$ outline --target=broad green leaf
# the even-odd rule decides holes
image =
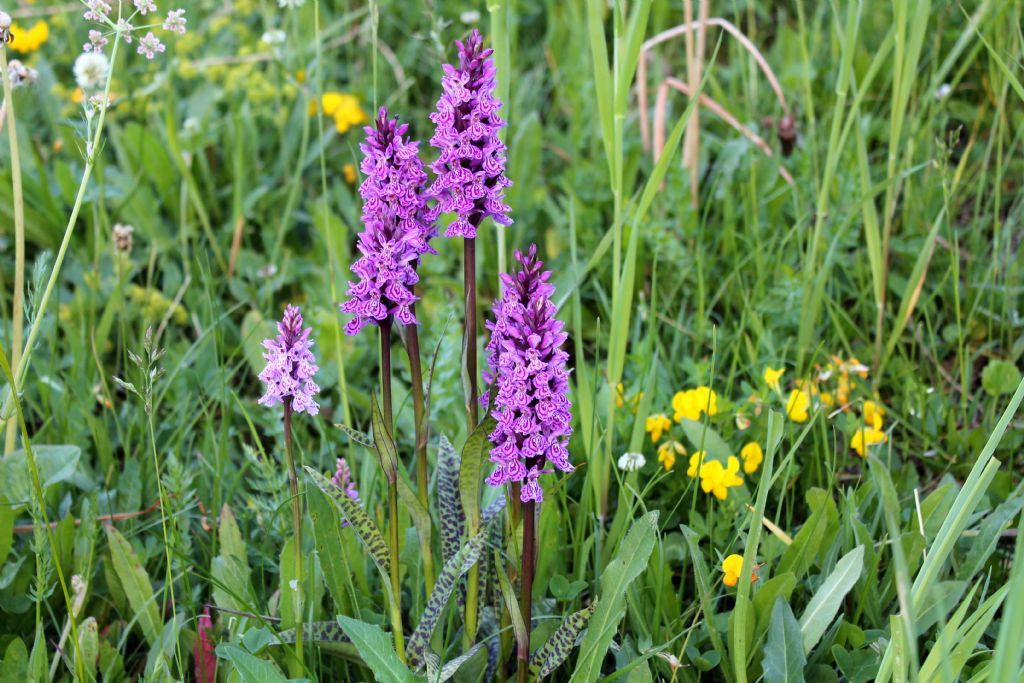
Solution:
[[[566,660],[574,647],[579,636],[593,615],[600,600],[595,600],[588,607],[573,613],[566,617],[542,647],[533,653],[530,662],[531,669],[536,669],[535,675],[541,678],[550,674]]]
[[[363,660],[375,675],[377,681],[385,683],[406,683],[412,680],[411,673],[396,655],[391,636],[378,627],[341,615],[338,620],[345,633],[349,635]]]
[[[776,600],[772,609],[767,638],[764,648],[763,666],[765,683],[802,683],[804,679],[803,671],[806,660],[801,630],[787,602],[780,596]]]
[[[75,472],[81,456],[81,448],[71,445],[32,445],[32,452],[35,457],[41,486],[45,492],[48,487],[69,480]],[[16,507],[27,504],[32,498],[33,487],[25,449],[20,449],[0,458],[0,495]]]
[[[832,572],[819,588],[807,606],[800,620],[800,627],[802,633],[805,653],[809,653],[831,623],[842,605],[842,601],[860,577],[863,567],[864,547],[860,545],[840,559]]]
[[[238,672],[245,683],[287,683],[287,679],[272,661],[259,658],[247,652],[236,645],[222,643],[215,648],[218,657],[229,660]]]
[[[311,467],[305,466],[306,471],[319,489],[331,499],[348,521],[366,548],[371,557],[383,575],[388,576],[390,569],[390,557],[387,544],[379,530],[360,503],[352,499],[328,479]]]
[[[465,515],[460,498],[459,473],[461,461],[459,455],[445,435],[441,434],[439,443],[436,478],[438,512],[440,523],[440,538],[443,561],[447,562],[458,551],[461,539],[465,531]]]
[[[15,637],[7,647],[0,670],[0,683],[25,683],[28,678],[28,651],[21,637]]]
[[[214,579],[212,589],[214,602],[219,606],[238,611],[245,611],[254,605],[250,580],[250,571],[246,548],[235,517],[226,503],[221,510],[218,530],[219,554],[212,560],[211,574]]]
[[[96,666],[99,655],[98,625],[96,619],[90,616],[85,619],[78,627],[80,657],[84,667],[87,681],[96,681]]]
[[[525,648],[530,646],[526,641],[528,637],[522,613],[519,606],[515,590],[511,583],[501,562],[499,554],[496,550],[494,568],[502,598],[511,621],[517,647],[521,646]]]
[[[805,498],[812,511],[791,544],[787,547],[774,571],[777,574],[792,572],[798,580],[813,566],[819,551],[830,546],[838,525],[838,515],[835,504],[830,495],[822,489],[813,488],[808,490]]]
[[[107,534],[113,566],[137,621],[147,641],[151,646],[157,644],[161,635],[162,623],[150,579],[127,540],[112,526],[107,526]]]
[[[844,676],[844,680],[848,683],[867,683],[874,680],[877,673],[880,660],[878,653],[869,649],[848,651],[838,644],[832,647],[831,653]],[[926,681],[935,680],[930,678],[921,678]]]
[[[464,574],[479,560],[487,538],[487,523],[479,533],[472,537],[444,566],[424,607],[423,613],[416,628],[407,641],[406,650],[408,662],[417,669],[423,666],[431,637],[457,584],[460,577]],[[504,504],[505,498],[501,497],[497,500]]]
[[[626,592],[630,585],[645,569],[656,542],[658,511],[651,511],[634,523],[623,540],[616,556],[602,572],[598,605],[583,640],[571,680],[575,683],[582,681],[593,683],[601,673],[601,665],[626,610]]]
[[[989,395],[996,397],[1012,393],[1021,381],[1022,377],[1021,372],[1014,363],[1004,360],[992,360],[985,367],[982,374],[982,386]]]
[[[493,417],[487,416],[477,427],[468,438],[463,448],[459,476],[459,486],[461,502],[468,524],[469,533],[474,535],[480,526],[481,491],[483,484],[483,470],[490,447],[489,435],[493,430],[496,423]]]
[[[729,456],[734,454],[734,452],[715,429],[700,422],[682,418],[679,423],[692,447],[695,450],[703,448],[705,452],[724,463]]]
[[[400,498],[412,520],[422,544],[429,546],[431,542],[432,532],[432,522],[429,511],[420,500],[417,494],[413,489],[407,473],[403,468],[398,468],[397,489]]]
[[[396,481],[398,466],[398,456],[393,437],[386,428],[376,396],[376,392],[371,392],[371,403],[374,446],[381,466],[388,481],[392,483]]]
[[[327,586],[338,612],[348,613],[351,603],[348,589],[351,583],[349,563],[343,549],[342,528],[342,518],[329,497],[317,488],[307,489],[306,497],[314,533],[316,550],[325,576]]]

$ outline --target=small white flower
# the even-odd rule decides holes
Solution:
[[[93,90],[103,87],[107,79],[109,71],[109,59],[101,52],[85,52],[76,59],[73,70],[77,85],[84,90]]]
[[[272,46],[277,46],[283,44],[286,39],[286,35],[284,31],[279,29],[272,29],[263,33],[261,37],[261,41]]]
[[[635,452],[628,452],[619,457],[617,462],[619,469],[627,472],[636,471],[642,468],[646,464],[646,460],[643,454]]]
[[[278,0],[279,7],[284,8],[290,8],[294,9],[299,7],[304,4],[304,0]]]
[[[162,26],[163,29],[183,35],[186,33],[186,26],[187,20],[184,15],[185,11],[183,8],[169,11]]]
[[[166,48],[156,36],[150,31],[144,37],[139,40],[139,45],[137,49],[138,54],[144,55],[147,59],[152,60],[156,53],[163,53]]]
[[[133,37],[132,33],[136,27],[121,17],[116,24],[116,30],[120,33],[122,38],[127,44],[131,44]]]
[[[952,91],[952,87],[947,83],[942,83],[936,90],[934,94],[936,100],[942,100],[949,96]]]
[[[107,45],[108,40],[99,30],[89,30],[89,40],[90,42],[83,45],[83,52],[99,52]]]
[[[470,11],[465,11],[460,14],[460,21],[464,24],[472,26],[477,24],[480,19],[480,12],[476,10],[468,10]]]
[[[85,19],[101,22],[106,22],[107,16],[111,11],[111,6],[104,0],[86,0],[87,11],[83,15]]]

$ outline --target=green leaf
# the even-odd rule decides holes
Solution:
[[[373,439],[370,435],[341,423],[336,423],[335,427],[341,431],[352,441],[368,448],[374,448],[375,446]]]
[[[349,635],[363,660],[375,675],[376,680],[385,683],[405,683],[412,680],[411,672],[403,665],[396,653],[390,636],[377,626],[369,624],[341,615],[338,620],[345,633]]]
[[[800,620],[800,626],[803,637],[805,653],[809,653],[819,640],[839,610],[846,595],[853,587],[860,576],[863,568],[864,546],[860,545],[840,559],[832,572],[820,587],[807,606]]]
[[[797,579],[801,578],[814,563],[819,551],[830,546],[838,527],[838,515],[835,504],[828,492],[818,488],[813,488],[807,491],[805,498],[812,511],[791,544],[787,547],[774,571],[776,575],[791,571]]]
[[[127,540],[113,526],[107,526],[107,534],[113,566],[131,607],[147,641],[151,646],[157,644],[161,636],[162,623],[150,579]]]
[[[285,677],[273,662],[256,657],[235,645],[223,643],[216,647],[217,656],[228,660],[234,665],[244,683],[288,683]]]
[[[490,449],[489,435],[493,430],[496,423],[493,417],[487,416],[477,427],[468,438],[463,448],[459,476],[459,487],[461,500],[467,521],[470,534],[475,534],[480,526],[480,519],[481,491],[483,483],[482,471]]]
[[[85,671],[87,681],[96,681],[96,666],[99,655],[98,625],[96,619],[90,616],[85,619],[78,627],[79,643],[79,650]]]
[[[399,498],[405,506],[412,520],[422,544],[427,546],[431,545],[432,527],[432,522],[429,511],[423,504],[412,487],[407,472],[401,467],[398,471],[397,488]]]
[[[391,560],[386,542],[380,531],[360,503],[352,499],[343,491],[321,474],[309,466],[305,466],[306,471],[320,490],[330,498],[349,522],[380,571],[386,577],[389,573]]]
[[[652,511],[635,521],[623,540],[616,556],[603,571],[601,577],[601,588],[598,605],[583,640],[571,680],[575,683],[582,681],[594,682],[601,673],[601,665],[626,610],[625,600],[628,587],[646,568],[657,537],[657,527],[658,511]]]
[[[75,472],[81,456],[81,448],[71,445],[33,445],[32,450],[38,469],[39,477],[44,493],[48,487],[69,480]],[[10,503],[17,507],[27,504],[32,498],[33,487],[25,449],[20,449],[0,458],[0,495]]]
[[[351,639],[344,631],[340,624],[335,621],[319,621],[303,624],[303,638],[306,642],[329,643],[352,643]],[[291,644],[296,642],[297,636],[297,628],[292,628],[283,631],[271,638],[269,645]]]
[[[342,528],[342,518],[329,497],[317,488],[310,488],[306,496],[314,533],[316,550],[325,576],[327,586],[338,612],[347,613],[351,604],[348,589],[351,580],[350,575],[351,571],[343,549]]]
[[[577,639],[593,615],[599,603],[599,599],[591,603],[588,607],[573,613],[566,617],[542,647],[533,653],[530,662],[531,669],[536,669],[536,676],[541,677],[547,676],[560,666],[567,658],[576,644]]]
[[[0,683],[24,683],[28,678],[28,650],[20,637],[15,637],[7,647],[0,670]]]
[[[515,591],[507,575],[499,553],[495,551],[494,570],[498,580],[500,592],[512,624],[513,631],[517,646],[528,648],[526,628],[522,613],[519,607]]]
[[[446,563],[458,551],[461,538],[465,532],[465,515],[460,498],[460,488],[459,483],[461,458],[446,436],[442,434],[439,441],[436,478],[437,500],[440,524],[440,534],[442,557]]]
[[[703,448],[704,451],[715,459],[720,460],[724,465],[729,455],[735,454],[716,430],[709,426],[705,426],[702,422],[693,421],[683,417],[679,423],[694,450]]]
[[[219,606],[238,611],[245,611],[254,605],[250,580],[250,571],[246,548],[235,517],[226,503],[222,508],[218,530],[219,554],[212,560],[211,573],[214,580],[212,590],[214,602]]]
[[[877,653],[869,649],[865,649],[849,651],[837,644],[832,647],[831,652],[847,683],[867,683],[874,680],[879,668],[880,658]],[[934,680],[929,677],[920,680]]]
[[[15,516],[15,508],[0,498],[0,567],[5,563],[13,545],[13,528]]]
[[[992,360],[985,367],[982,374],[982,386],[987,393],[992,396],[999,396],[1013,393],[1022,378],[1021,371],[1011,362],[1004,360]]]
[[[388,481],[392,483],[396,481],[398,466],[398,459],[397,450],[392,436],[385,426],[380,407],[377,400],[375,392],[371,392],[371,400],[373,435],[374,444],[378,459]]]
[[[764,649],[763,667],[765,683],[800,683],[804,681],[803,670],[806,660],[800,627],[786,601],[778,596],[772,609],[767,639]]]
[[[423,666],[431,637],[456,586],[460,577],[464,574],[479,560],[487,538],[487,524],[474,536],[445,564],[425,605],[420,621],[408,641],[406,647],[407,659],[412,667],[419,668]],[[497,515],[492,515],[488,521],[495,519]],[[496,499],[504,504],[505,498]]]

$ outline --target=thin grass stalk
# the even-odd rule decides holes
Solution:
[[[291,495],[292,518],[294,541],[293,551],[294,571],[296,586],[293,602],[298,620],[296,631],[296,656],[299,662],[300,666],[304,666],[303,648],[302,569],[302,556],[301,543],[302,505],[298,487],[298,482],[294,458],[292,426],[292,398],[286,398],[284,402],[284,439],[288,470],[289,483]]]
[[[406,347],[410,368],[415,426],[417,486],[418,497],[425,509],[429,510],[428,488],[429,478],[427,457],[428,425],[425,413],[425,403],[423,385],[423,377],[417,325],[406,325]],[[421,551],[427,597],[432,592],[435,580],[435,571],[431,545],[426,539],[421,537]],[[413,304],[413,316],[416,310]]]
[[[395,649],[401,660],[405,662],[404,638],[402,620],[399,551],[399,528],[397,474],[388,472],[387,476],[388,480],[389,550],[391,560],[389,564],[390,572],[390,585],[392,596],[390,611]],[[379,324],[380,334],[380,369],[383,406],[382,410],[385,429],[390,437],[394,435],[391,378],[392,374],[391,363],[391,319],[387,318]]]
[[[61,269],[78,217],[95,163],[95,158],[104,126],[107,106],[101,106],[95,131],[87,144],[86,155],[86,162],[74,204],[46,286],[41,297],[20,359],[14,368],[11,390],[4,403],[2,413],[2,420],[6,421],[11,418],[14,408],[14,395],[19,393],[26,377],[34,345],[44,319],[46,310]],[[115,64],[121,40],[121,32],[115,32],[111,52],[110,63]],[[102,102],[108,102],[114,69],[109,69],[105,83]]]
[[[16,367],[21,359],[24,330],[24,283],[25,261],[25,232],[22,178],[13,99],[13,89],[8,68],[6,43],[0,43],[0,69],[2,76],[6,120],[8,131],[12,180],[12,194],[15,242],[15,263],[14,286],[12,300],[12,339],[11,362]],[[17,426],[14,421],[9,421],[6,430],[4,450],[5,455],[13,452],[16,444],[16,434]]]
[[[520,609],[525,629],[525,640],[517,645],[517,683],[527,683],[529,676],[530,639],[532,627],[532,592],[535,567],[535,556],[536,544],[535,540],[536,504],[533,500],[522,504],[523,524],[523,544],[521,564],[521,576]]]

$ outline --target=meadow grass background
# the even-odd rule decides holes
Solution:
[[[344,335],[339,311],[360,225],[357,188],[360,130],[309,114],[324,92],[351,94],[367,117],[381,104],[408,122],[427,162],[442,62],[454,60],[453,41],[478,26],[497,52],[514,226],[485,225],[478,242],[481,315],[486,315],[512,250],[536,242],[553,275],[572,350],[575,475],[552,481],[540,525],[534,644],[538,648],[564,617],[598,601],[611,604],[554,676],[561,680],[1021,680],[1019,630],[1024,622],[1024,564],[1019,562],[1021,401],[1024,81],[1020,1],[709,2],[709,15],[734,23],[765,56],[792,111],[798,137],[786,157],[776,131],[785,112],[751,55],[718,28],[707,30],[704,73],[690,80],[682,37],[654,47],[645,63],[652,110],[663,77],[690,82],[766,141],[772,156],[676,91],[664,104],[668,146],[658,165],[642,144],[634,74],[642,42],[685,21],[683,3],[566,0],[314,2],[289,10],[273,2],[185,0],[189,31],[151,63],[130,52],[115,59],[105,133],[45,315],[38,308],[80,186],[88,131],[70,69],[89,30],[79,5],[35,1],[7,9],[23,27],[46,20],[50,38],[21,60],[39,71],[37,84],[13,92],[24,192],[27,329],[37,322],[38,335],[19,404],[41,469],[44,499],[31,486],[21,432],[0,477],[0,668],[69,681],[79,665],[61,641],[76,574],[85,586],[74,629],[97,654],[103,680],[190,678],[197,619],[205,604],[284,622],[214,610],[221,680],[254,680],[244,661],[267,676],[366,681],[374,675],[343,644],[323,642],[298,669],[291,649],[258,641],[297,621],[279,597],[289,578],[291,532],[279,413],[257,405],[261,345],[286,302],[300,304],[316,338],[323,413],[296,423],[300,461],[326,473],[345,455],[372,517],[386,504],[377,460],[332,425],[370,430],[370,390],[377,385],[377,343]],[[460,450],[467,436],[462,404],[460,244],[443,238],[421,268],[422,347],[431,373],[431,467],[442,433]],[[387,628],[382,588],[356,537],[346,530],[329,549],[306,533],[312,622],[344,614]],[[766,462],[719,502],[686,473],[690,454],[702,448],[722,460],[752,440],[762,444]],[[0,143],[0,267],[3,349],[10,356],[15,239],[10,147],[6,127]],[[666,437],[686,450],[666,469],[644,425],[651,414],[672,416],[675,392],[699,386],[717,391],[717,413],[700,424],[673,421]],[[401,553],[406,627],[415,627],[426,598],[412,523]],[[860,458],[850,447],[867,399],[884,406],[887,441]],[[413,425],[406,364],[395,362],[398,445],[411,453]],[[432,643],[445,662],[464,651],[455,608]],[[800,380],[815,387],[808,420],[787,418],[786,398]],[[165,374],[148,381],[128,356],[143,351],[147,328]],[[696,198],[680,157],[689,124],[699,141]],[[722,585],[722,559],[735,552],[759,581]],[[495,588],[492,622],[506,658],[513,635]],[[482,649],[456,674],[465,681],[482,677],[488,657]],[[132,224],[134,245],[127,255],[113,245],[113,225]],[[643,452],[647,465],[629,474],[614,465],[624,452]],[[113,523],[123,537],[111,536],[95,517],[141,511]],[[785,369],[779,393],[764,384],[766,366]],[[847,373],[847,401],[835,401],[843,364],[867,367]],[[134,382],[135,396],[113,378]]]

